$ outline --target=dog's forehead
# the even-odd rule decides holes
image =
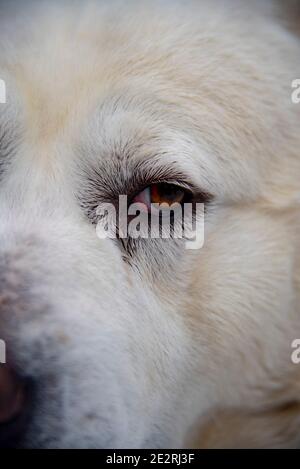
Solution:
[[[257,30],[257,39],[245,32],[241,44],[240,33],[242,21],[229,31],[223,22],[218,23],[219,35],[212,34],[212,20],[204,11],[200,26],[190,14],[182,24],[176,12],[170,17],[156,12],[151,16],[147,10],[143,13],[137,8],[129,18],[123,9],[107,16],[102,6],[88,2],[89,8],[79,7],[65,11],[65,6],[41,8],[28,22],[26,33],[8,36],[12,44],[1,58],[1,65],[13,79],[23,104],[25,128],[32,149],[38,144],[43,149],[64,144],[69,145],[85,137],[84,129],[94,120],[104,123],[98,134],[89,135],[89,140],[105,138],[111,149],[121,140],[126,144],[149,139],[172,153],[182,161],[188,161],[190,169],[201,184],[208,181],[229,197],[255,195],[260,191],[261,179],[274,169],[281,179],[280,156],[287,143],[284,135],[277,132],[272,141],[265,137],[280,125],[296,129],[293,120],[297,111],[283,114],[278,103],[289,98],[288,92],[284,94],[281,87],[269,86],[271,75],[274,83],[279,70],[291,69],[293,61],[287,53],[286,64],[283,57],[289,41],[278,41],[279,53],[274,58],[275,67],[264,58],[269,45],[262,41],[258,50],[258,42],[264,31]],[[289,71],[285,78],[289,87]],[[259,101],[257,97],[258,93],[265,98]],[[163,129],[168,128],[168,138]]]
[[[18,20],[3,14],[1,20],[0,45],[2,52],[0,63],[0,73],[7,72],[8,81],[12,80],[17,91],[21,96],[26,112],[28,124],[35,128],[36,136],[42,136],[44,140],[50,139],[79,119],[83,121],[90,109],[109,96],[120,95],[129,85],[133,88],[138,83],[142,83],[146,91],[157,72],[157,68],[152,68],[155,63],[161,67],[166,66],[167,52],[163,53],[163,48],[149,47],[149,38],[151,30],[155,31],[155,22],[150,21],[148,25],[148,38],[144,38],[144,33],[136,22],[135,32],[116,9],[112,19],[102,2],[87,2],[87,6],[65,2],[39,5],[34,2],[27,4],[29,13],[22,8],[21,2],[18,2]],[[24,19],[21,26],[20,18]]]

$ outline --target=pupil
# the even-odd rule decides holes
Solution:
[[[151,188],[151,198],[152,202],[157,203],[162,203],[164,202],[170,204],[177,202],[178,203],[182,202],[185,194],[183,190],[176,185],[164,183],[154,184]]]
[[[176,186],[168,184],[162,184],[160,188],[159,187],[159,192],[163,199],[163,197],[165,197],[169,199],[173,199],[178,198],[182,196],[182,190],[178,189]]]

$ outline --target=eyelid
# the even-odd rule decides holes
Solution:
[[[164,179],[160,180],[154,180],[147,182],[149,183],[145,182],[143,184],[135,190],[130,192],[128,195],[129,199],[132,199],[136,197],[142,192],[153,185],[165,184],[177,186],[180,189],[191,192],[192,195],[193,193],[193,189],[189,184],[176,180],[167,180]]]
[[[7,120],[3,120],[0,115],[0,160],[5,159],[12,155],[14,155],[19,144],[21,139],[21,129],[18,123]]]
[[[168,165],[166,165],[158,159],[154,160],[140,162],[135,168],[132,168],[133,177],[127,182],[130,189],[127,193],[128,196],[133,197],[146,188],[154,184],[171,184],[176,186],[191,193],[192,198],[197,202],[198,200],[208,202],[209,202],[215,197],[211,193],[199,186],[192,179],[189,175],[185,174],[181,168],[176,167],[176,162],[172,162]]]
[[[146,205],[149,211],[151,207],[151,190],[150,185],[143,190],[138,193],[132,200],[131,198],[131,202],[138,203],[140,203],[144,205]]]
[[[0,135],[0,158],[4,158],[8,156],[11,152],[14,147],[14,143],[12,139],[4,133]]]
[[[140,194],[152,185],[157,184],[167,184],[177,186],[178,188],[190,193],[192,201],[202,203],[208,203],[212,201],[213,195],[206,192],[197,187],[193,183],[189,183],[183,180],[173,179],[163,180],[155,181],[155,180],[145,184],[145,185],[141,186],[136,190],[128,194],[128,199],[130,203],[133,200]]]
[[[97,221],[96,210],[101,202],[108,202],[114,204],[117,209],[120,195],[126,195],[129,206],[135,197],[152,184],[158,184],[162,183],[175,185],[184,190],[188,191],[191,196],[190,202],[195,203],[208,203],[215,199],[213,195],[195,184],[188,175],[184,174],[181,169],[176,168],[175,163],[167,166],[153,160],[140,162],[132,165],[128,162],[123,166],[119,164],[108,168],[99,164],[94,165],[89,163],[83,159],[79,168],[78,174],[82,183],[78,189],[77,196],[80,205],[91,221]]]

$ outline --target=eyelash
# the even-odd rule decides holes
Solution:
[[[155,175],[148,177],[148,178],[143,175],[139,176],[135,176],[133,181],[128,184],[129,187],[131,185],[130,189],[127,191],[128,201],[132,201],[137,195],[150,186],[155,185],[163,184],[176,186],[180,189],[184,190],[189,196],[189,202],[196,203],[209,203],[213,198],[213,196],[205,191],[202,191],[180,173],[173,173],[170,178],[170,174],[165,177],[161,174],[161,177],[155,177]],[[157,171],[163,173],[163,169],[160,169]]]
[[[131,203],[135,197],[148,188],[154,185],[158,185],[162,184],[171,185],[177,186],[178,188],[183,190],[189,193],[193,196],[193,193],[190,187],[186,184],[180,184],[180,182],[176,181],[161,180],[159,181],[155,180],[153,181],[149,181],[149,182],[142,185],[137,189],[135,191],[131,191],[128,195],[128,199],[129,203]]]
[[[88,182],[88,186],[83,186],[77,195],[82,208],[93,223],[97,223],[97,219],[95,212],[100,202],[109,202],[117,205],[119,194],[127,194],[129,205],[137,195],[148,187],[155,184],[166,184],[175,185],[190,194],[189,202],[194,203],[203,203],[207,204],[214,198],[211,194],[201,190],[192,183],[188,179],[184,174],[171,168],[158,167],[154,168],[148,167],[144,165],[138,165],[132,169],[132,176],[127,180],[124,172],[121,167],[117,168],[109,173],[103,168],[99,168],[81,167],[80,173]],[[114,173],[120,175],[117,181],[110,175]]]

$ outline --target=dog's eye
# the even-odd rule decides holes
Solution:
[[[166,204],[170,206],[175,203],[181,204],[185,202],[188,202],[191,197],[191,193],[185,189],[181,188],[181,187],[174,184],[162,183],[157,183],[149,186],[133,198],[132,203],[140,203],[146,206],[148,211],[152,210],[151,209],[151,204]]]

